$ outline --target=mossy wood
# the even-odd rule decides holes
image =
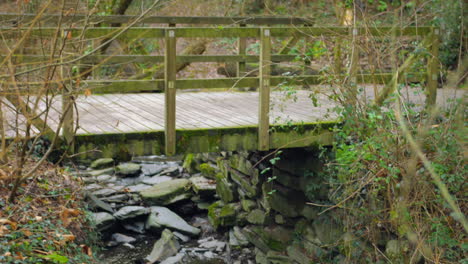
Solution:
[[[144,80],[81,80],[79,90],[96,94],[115,93],[133,93],[165,91],[165,116],[164,132],[158,131],[138,134],[110,134],[81,136],[75,136],[78,151],[90,150],[89,145],[106,145],[104,138],[113,138],[111,147],[104,147],[104,156],[114,155],[122,148],[134,155],[142,155],[159,153],[163,150],[168,155],[185,152],[205,152],[225,150],[266,150],[273,148],[288,146],[303,147],[312,143],[329,144],[329,131],[321,131],[318,136],[315,129],[299,133],[294,129],[284,132],[273,131],[269,124],[270,87],[285,84],[293,86],[319,84],[323,82],[323,75],[271,76],[271,62],[293,61],[298,60],[298,56],[286,54],[299,39],[315,36],[332,36],[340,38],[353,36],[353,52],[350,76],[340,75],[326,77],[344,79],[349,78],[352,84],[366,83],[385,84],[392,80],[393,73],[359,74],[358,67],[359,50],[357,42],[360,35],[372,35],[376,37],[403,36],[426,36],[430,34],[432,41],[431,57],[427,73],[428,91],[428,105],[435,101],[437,82],[437,67],[438,29],[427,27],[415,27],[399,28],[389,27],[367,28],[333,27],[309,27],[304,19],[286,18],[246,18],[154,17],[147,17],[143,22],[170,24],[169,28],[140,27],[124,28],[111,28],[101,27],[84,29],[79,27],[66,30],[63,34],[72,38],[82,36],[95,39],[116,37],[122,39],[161,38],[165,40],[165,56],[133,55],[89,55],[61,57],[55,62],[61,65],[73,64],[77,66],[89,64],[97,65],[135,63],[164,63],[164,79]],[[176,89],[240,88],[243,87],[259,87],[258,127],[232,128],[221,128],[217,130],[184,130],[176,131]],[[189,55],[177,56],[176,47],[177,38],[239,38],[238,55]],[[237,78],[201,79],[176,79],[177,64],[195,62],[238,62]],[[260,38],[260,56],[246,54],[246,38]],[[16,60],[39,65],[47,61],[50,56],[16,55]],[[271,49],[272,38],[283,37],[291,38],[278,55],[272,54]],[[44,27],[31,29],[31,35],[41,38],[47,38],[56,33],[56,27]],[[247,63],[259,63],[259,77],[241,77]],[[73,124],[73,111],[66,112],[64,107],[65,138],[70,142],[70,129]],[[27,27],[1,27],[3,36],[23,34]],[[28,20],[29,16],[8,16],[0,15],[0,22],[12,21],[18,25]],[[119,16],[100,18],[96,22],[129,22],[136,17]],[[187,24],[228,24],[234,26],[202,27],[175,27],[175,24]],[[410,81],[420,81],[424,74],[399,74]],[[34,94],[35,87],[41,83],[27,83],[24,92]],[[64,106],[72,101],[70,96],[62,96]],[[246,24],[269,25],[270,27],[251,27]],[[128,147],[123,147],[122,142],[129,139]],[[280,27],[271,27],[278,24],[287,25]],[[327,135],[325,141],[322,137],[323,133]],[[59,85],[50,82],[51,87]],[[51,18],[48,25],[56,18]],[[40,127],[46,127],[44,122]],[[24,19],[19,22],[18,17]],[[89,144],[83,140],[90,140]]]

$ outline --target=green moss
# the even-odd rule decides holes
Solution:
[[[214,179],[216,178],[216,169],[211,165],[207,163],[203,163],[199,165],[199,169],[202,174],[206,177]]]
[[[219,201],[214,203],[208,207],[208,218],[210,222],[216,229],[220,227],[233,226],[236,224],[236,208],[235,204],[229,204],[223,205],[225,204]]]

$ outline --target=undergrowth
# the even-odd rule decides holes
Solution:
[[[85,263],[94,263],[94,256],[92,248],[97,240],[96,234],[89,228],[90,224],[82,203],[80,183],[61,168],[51,164],[44,164],[33,178],[27,180],[21,185],[15,203],[8,203],[7,198],[12,185],[9,176],[12,172],[7,170],[12,166],[2,166],[0,182],[0,263]],[[33,166],[36,161],[30,160],[26,166]],[[9,162],[16,162],[12,158]]]
[[[428,171],[416,154],[408,140],[408,134],[403,131],[397,117],[402,117],[408,128],[410,136],[416,139],[418,145],[446,186],[462,213],[468,210],[468,204],[465,198],[468,185],[466,181],[467,170],[466,157],[466,122],[467,112],[462,101],[453,101],[448,109],[435,115],[430,114],[409,104],[401,104],[401,108],[395,108],[399,100],[395,95],[383,108],[370,105],[359,107],[343,107],[340,113],[344,122],[342,127],[336,131],[335,158],[329,167],[330,183],[330,197],[336,206],[343,209],[342,217],[346,229],[354,238],[347,257],[350,263],[373,263],[380,261],[387,263],[461,263],[467,263],[468,246],[466,233],[456,214],[452,210]]]

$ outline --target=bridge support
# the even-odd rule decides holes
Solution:
[[[165,100],[165,151],[166,155],[170,156],[175,154],[176,150],[176,126],[175,128],[176,120],[176,89],[175,85],[176,75],[176,43],[175,30],[171,29],[166,29],[165,32]]]
[[[260,76],[259,84],[260,82],[259,93],[259,114],[258,137],[258,150],[269,150],[270,146],[269,131],[269,119],[270,97],[270,83],[271,61],[271,34],[269,28],[261,28],[260,49],[260,71],[259,78]]]

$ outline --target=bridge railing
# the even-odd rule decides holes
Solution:
[[[271,76],[272,63],[297,60],[297,55],[279,54],[272,54],[272,38],[285,37],[296,39],[329,36],[335,37],[344,36],[372,36],[376,37],[393,35],[395,36],[424,37],[431,53],[426,74],[412,73],[412,80],[426,80],[427,84],[428,103],[432,105],[435,101],[437,83],[438,29],[430,27],[408,27],[404,28],[386,27],[371,28],[333,27],[309,27],[305,19],[287,18],[222,18],[152,17],[142,21],[146,23],[169,23],[171,27],[159,28],[150,27],[112,28],[68,28],[61,33],[65,36],[75,36],[81,34],[90,39],[105,36],[119,36],[115,39],[152,38],[164,39],[165,47],[164,55],[98,55],[62,56],[56,59],[60,64],[69,65],[76,63],[94,63],[102,65],[128,62],[164,63],[164,79],[148,80],[80,80],[80,87],[92,88],[93,93],[131,93],[155,91],[165,91],[165,150],[168,155],[174,154],[176,150],[176,90],[182,89],[205,88],[259,87],[258,150],[267,150],[270,144],[269,133],[270,87],[295,79],[304,84],[318,84],[322,82],[322,75]],[[177,38],[239,38],[238,55],[176,55]],[[238,62],[238,76],[229,78],[203,79],[176,79],[176,66],[177,62]],[[395,76],[391,73],[358,74],[356,60],[351,65],[350,76],[348,76],[352,83],[371,83],[388,84]],[[73,112],[68,111],[66,115],[63,129],[63,133],[68,141],[72,141],[73,121]],[[260,48],[259,55],[246,55],[246,38],[259,39]],[[259,77],[239,76],[244,71],[247,62],[257,62],[259,66]],[[31,30],[30,34],[45,37],[55,34],[57,29],[53,27],[44,27]],[[200,24],[228,24],[236,27],[175,27],[175,23]],[[19,55],[23,61],[39,62],[48,56],[28,55]],[[130,17],[103,17],[99,22],[128,22]],[[63,104],[73,99],[73,92],[62,95]],[[15,19],[11,16],[0,15],[0,20]],[[266,25],[261,27],[255,26],[246,27],[246,23]],[[270,26],[273,24],[287,24],[287,26]]]

